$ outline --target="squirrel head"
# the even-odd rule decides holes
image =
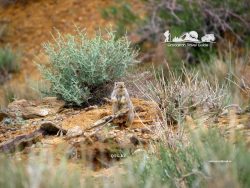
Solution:
[[[124,82],[115,82],[115,84],[114,84],[116,89],[119,89],[117,88],[121,89],[125,88],[125,86]]]

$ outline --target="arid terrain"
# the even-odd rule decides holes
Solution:
[[[9,59],[0,57],[0,133],[0,172],[5,172],[5,167],[10,169],[0,179],[0,186],[7,187],[61,187],[140,187],[219,187],[248,187],[250,183],[247,175],[250,171],[248,167],[250,143],[250,61],[247,40],[239,38],[248,34],[246,30],[234,31],[230,15],[245,27],[249,25],[240,11],[245,11],[244,7],[234,12],[229,7],[226,16],[218,14],[225,12],[214,4],[206,1],[195,4],[204,11],[196,11],[207,19],[201,23],[207,24],[203,32],[217,32],[216,39],[207,49],[191,48],[169,49],[163,41],[163,30],[174,28],[177,33],[189,27],[192,34],[197,22],[186,24],[191,8],[187,14],[182,14],[184,4],[173,1],[160,0],[159,5],[152,1],[67,0],[30,0],[16,1],[0,0],[0,49],[10,48],[17,56],[18,70],[8,72],[1,64]],[[129,96],[124,93],[115,99],[120,109],[117,113],[112,112],[114,101],[110,96],[113,86],[116,81],[124,82],[133,105],[129,106],[135,114],[132,125],[127,127],[122,123],[116,123],[128,114],[127,108]],[[96,31],[110,28],[117,29],[103,36]],[[128,29],[128,38],[123,39],[118,33],[124,28]],[[17,177],[13,182],[5,180],[11,177]],[[214,7],[215,13],[209,8]],[[210,52],[210,57],[205,56]]]

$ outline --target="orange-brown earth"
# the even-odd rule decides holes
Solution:
[[[67,154],[68,148],[73,148],[74,150],[78,150],[84,147],[84,152],[86,152],[88,158],[94,158],[100,155],[100,152],[109,155],[113,152],[126,150],[133,151],[138,147],[145,146],[152,141],[157,139],[157,135],[152,132],[156,125],[157,111],[153,103],[139,99],[133,99],[132,101],[135,107],[137,114],[135,119],[133,125],[127,128],[123,128],[112,125],[108,127],[104,126],[101,130],[97,131],[99,127],[91,132],[88,129],[97,121],[106,116],[111,115],[111,104],[105,104],[99,107],[80,109],[63,108],[63,103],[58,101],[58,103],[52,98],[45,98],[42,102],[21,100],[11,103],[8,107],[6,111],[8,117],[2,118],[2,122],[0,126],[0,148],[11,140],[16,138],[21,135],[27,135],[39,129],[41,124],[49,121],[58,125],[63,129],[68,131],[75,127],[79,128],[83,131],[83,135],[69,137],[68,135],[59,137],[55,135],[40,137],[31,142],[32,147],[28,147],[23,150],[21,157],[26,158],[28,153],[40,151],[41,152],[48,149],[54,154],[57,159],[60,159]],[[82,153],[78,151],[73,158],[83,158],[78,156]],[[40,112],[45,112],[45,111],[49,112],[41,115],[43,117],[38,117]],[[16,121],[22,116],[23,122]]]
[[[15,155],[17,155],[25,160],[30,152],[43,152],[48,150],[53,153],[54,157],[59,160],[64,156],[68,156],[73,164],[77,163],[78,159],[83,159],[83,151],[87,158],[97,158],[101,155],[104,154],[109,156],[103,164],[99,161],[94,162],[99,164],[94,168],[105,167],[108,162],[112,153],[122,152],[127,150],[132,152],[139,148],[147,148],[149,143],[163,139],[164,131],[169,131],[174,130],[171,127],[160,128],[160,123],[158,111],[154,103],[140,99],[133,98],[132,101],[135,107],[136,117],[132,125],[128,128],[115,126],[114,124],[106,125],[99,130],[97,126],[92,132],[90,129],[96,122],[104,117],[111,115],[111,104],[107,104],[97,107],[78,109],[64,108],[64,103],[53,98],[46,98],[41,101],[28,101],[22,100],[11,103],[8,107],[5,112],[0,114],[0,150],[4,149],[2,146],[21,135],[28,135],[35,131],[40,129],[40,126],[46,122],[52,122],[68,132],[77,127],[84,133],[79,135],[74,136],[64,135],[45,135],[34,140],[23,150]],[[219,127],[233,143],[237,132],[243,132],[247,143],[250,144],[249,125],[250,118],[249,113],[245,113],[237,115],[231,110],[226,114],[219,116],[214,125]],[[198,123],[187,115],[185,123],[188,129],[196,129],[199,125],[206,129],[213,124],[210,121],[209,125],[206,120],[202,123]],[[161,132],[159,135],[159,127]]]
[[[23,162],[29,161],[31,154],[46,154],[46,160],[55,160],[53,164],[58,165],[63,158],[68,158],[67,166],[70,172],[78,170],[83,177],[104,178],[114,178],[116,175],[126,173],[122,165],[124,162],[123,157],[127,158],[139,154],[152,145],[149,144],[162,140],[171,145],[175,143],[171,138],[166,135],[174,133],[176,128],[170,127],[160,128],[160,124],[159,113],[154,103],[140,99],[132,98],[136,113],[135,119],[131,127],[123,128],[117,126],[113,124],[109,125],[108,124],[98,131],[99,126],[91,131],[88,130],[97,121],[111,114],[111,104],[107,103],[100,106],[96,106],[79,109],[65,108],[63,102],[51,97],[42,100],[34,101],[28,101],[22,100],[11,103],[4,113],[0,113],[0,150],[3,150],[2,146],[21,135],[28,135],[40,129],[40,126],[45,122],[52,122],[68,132],[77,127],[84,132],[77,136],[61,135],[47,135],[41,136],[31,141],[20,151],[15,151],[12,156]],[[237,139],[237,132],[243,132],[249,147],[250,145],[250,136],[249,132],[250,124],[250,118],[249,113],[237,115],[232,111],[219,117],[214,124],[205,122],[200,124],[190,116],[186,116],[185,125],[185,140],[190,130],[195,131],[197,127],[202,128],[206,131],[210,125],[218,126],[225,136],[233,142]],[[115,158],[110,157],[115,154]]]

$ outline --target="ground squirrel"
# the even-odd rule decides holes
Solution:
[[[134,117],[134,110],[133,105],[131,101],[127,90],[125,86],[124,82],[115,82],[114,87],[114,89],[111,95],[112,107],[113,114],[114,114],[123,109],[129,108],[127,109],[129,110],[124,120],[126,122],[125,125],[125,126],[129,126],[133,123]]]

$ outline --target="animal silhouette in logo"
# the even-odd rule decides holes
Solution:
[[[215,37],[214,34],[208,34],[204,35],[201,39],[202,42],[214,42],[215,41]]]
[[[169,42],[170,40],[170,33],[168,29],[164,34],[165,38],[165,41],[163,42]]]
[[[171,42],[171,35],[168,29],[164,34],[165,38],[165,40],[164,42],[183,43],[187,42],[194,43],[201,43],[208,42],[210,43],[215,41],[215,37],[214,34],[205,34],[201,39],[200,41],[198,38],[198,33],[196,31],[192,31],[183,33],[180,37],[174,37]]]
[[[191,32],[187,32],[183,34],[179,37],[175,37],[173,38],[173,42],[200,42],[198,38],[198,33],[195,31],[189,31]]]

